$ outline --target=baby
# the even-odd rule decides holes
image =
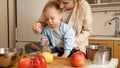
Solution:
[[[73,28],[63,22],[62,21],[62,13],[61,9],[60,9],[58,4],[56,2],[52,1],[51,1],[47,3],[43,10],[44,17],[46,22],[45,24],[47,24],[47,27],[44,28],[42,33],[42,37],[40,45],[43,46],[52,46],[52,51],[51,51],[55,57],[56,56],[57,56],[65,58],[69,57],[73,52],[73,49],[75,41],[75,34],[73,29],[71,29]]]

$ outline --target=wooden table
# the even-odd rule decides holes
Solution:
[[[54,57],[54,61],[50,64],[47,64],[47,68],[77,68],[75,67],[73,67],[70,62],[70,58],[64,58]],[[81,67],[77,67],[78,68],[89,68],[90,64],[91,65],[90,61],[86,60],[85,64]],[[9,68],[18,68],[18,67],[17,63],[15,66]]]
[[[75,67],[73,67],[71,64],[70,59],[66,58],[68,59],[62,58],[54,58],[54,59],[53,63],[49,64],[47,64],[47,68],[73,68],[77,68]],[[90,61],[86,60],[86,62],[82,67],[76,67],[78,68],[88,68],[90,65]]]

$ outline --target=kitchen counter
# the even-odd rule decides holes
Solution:
[[[115,58],[112,58],[109,64],[105,64],[105,65],[97,65],[97,64],[91,64],[90,61],[86,61],[86,63],[82,67],[77,67],[77,68],[117,68],[117,65],[118,65],[118,59]],[[61,59],[61,60],[60,59],[54,59],[57,60],[57,61],[55,61],[55,63],[53,62],[53,64],[48,64],[48,68],[61,68],[62,66],[63,68],[76,68],[71,66],[70,61],[68,59],[67,60],[66,59]],[[64,60],[66,60],[65,62]],[[56,64],[54,65],[54,64]],[[57,62],[58,61],[58,62]]]
[[[93,64],[89,66],[91,67],[88,68],[117,68],[118,63],[118,59],[114,58],[112,58],[109,64],[101,65],[97,65]]]
[[[70,62],[70,59],[58,58],[54,58],[54,59],[53,63],[49,64],[47,64],[47,68],[62,68],[60,67],[67,68],[76,68],[72,66]],[[99,65],[91,64],[91,62],[87,60],[86,60],[85,64],[81,67],[76,67],[79,68],[117,68],[118,63],[118,59],[114,58],[112,58],[111,62],[108,64],[103,65]],[[15,66],[9,68],[18,68],[16,64]]]
[[[91,62],[87,60],[86,59],[86,63],[81,67],[76,67],[78,68],[117,68],[118,63],[118,59],[114,58],[112,58],[109,64],[101,65],[91,64]],[[61,58],[53,60],[56,62],[54,63],[53,61],[53,64],[48,64],[48,68],[62,68],[60,67],[67,68],[76,68],[74,67],[72,67],[70,63],[70,60],[68,59],[62,59]]]
[[[108,36],[90,36],[89,39],[100,40],[120,40],[120,37]]]

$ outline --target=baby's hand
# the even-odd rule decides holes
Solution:
[[[48,44],[48,40],[42,40],[40,44],[42,46],[47,45]]]
[[[40,22],[36,22],[32,27],[32,30],[35,32],[33,33],[40,34],[42,31],[42,26]]]

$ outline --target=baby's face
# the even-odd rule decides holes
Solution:
[[[61,22],[62,16],[62,15],[58,10],[53,7],[51,8],[52,7],[48,8],[47,9],[44,13],[45,18],[48,25],[49,26],[54,29],[60,28],[59,27]]]

